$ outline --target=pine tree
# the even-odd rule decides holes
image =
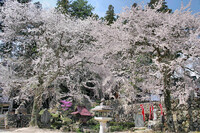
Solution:
[[[139,5],[136,3],[135,3],[131,6],[135,8]]]
[[[70,2],[67,0],[58,0],[57,3],[57,9],[61,11],[63,14],[67,14],[69,12]]]
[[[115,17],[114,8],[112,5],[109,5],[108,9],[106,13],[105,19],[108,23],[108,25],[112,24],[116,19]]]
[[[153,6],[155,5],[160,1],[162,1],[162,7],[159,9],[157,10],[160,12],[167,12],[171,13],[172,11],[172,9],[169,9],[167,5],[167,2],[164,0],[151,0],[149,4],[148,2],[148,6],[152,8],[152,9],[156,8]]]
[[[4,0],[0,0],[0,6],[3,6],[4,2]]]
[[[75,0],[77,1],[73,1],[71,5],[70,3],[70,9],[69,9],[71,16],[75,16],[75,17],[84,19],[88,17],[88,16],[92,16],[93,15],[92,10],[94,10],[94,8],[90,3],[89,5],[87,0]]]
[[[16,0],[20,3],[26,3],[31,2],[31,0]]]

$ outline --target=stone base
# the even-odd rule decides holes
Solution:
[[[158,121],[152,120],[154,121],[150,120],[148,122],[148,126],[153,126],[157,124],[158,123],[160,122]]]
[[[137,130],[146,130],[146,127],[134,127],[133,129],[134,131]]]
[[[133,129],[134,133],[153,133],[155,132],[151,129],[147,129],[146,127],[134,127]]]

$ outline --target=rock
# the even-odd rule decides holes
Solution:
[[[176,67],[176,68],[174,72],[174,77],[176,78],[180,78],[184,77],[184,69],[180,66]]]
[[[200,67],[200,62],[199,58],[192,57],[188,59],[187,59],[184,66],[185,70],[186,71],[187,71],[189,76],[192,77],[196,77],[197,80],[200,76],[199,74],[200,72],[199,65]]]
[[[183,115],[185,118],[188,113],[188,111],[183,111]]]
[[[42,127],[50,128],[48,127],[50,127],[50,123],[51,115],[47,109],[46,108],[41,116]]]

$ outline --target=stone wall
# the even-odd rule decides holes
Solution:
[[[16,114],[6,114],[5,123],[6,123],[6,127],[9,128],[24,127],[30,126],[29,125],[29,123],[31,119],[31,115],[23,115],[22,113],[19,120],[19,116]]]
[[[183,132],[196,131],[200,131],[200,98],[190,95],[190,96],[187,101],[187,104],[183,105],[179,105],[179,101],[178,100],[174,100],[172,103],[173,117],[174,123],[175,121],[175,126],[177,130],[177,132]]]

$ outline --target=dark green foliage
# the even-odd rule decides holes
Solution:
[[[42,9],[42,4],[39,2],[35,2],[34,4],[38,9]]]
[[[26,3],[31,2],[31,0],[16,0],[20,3]]]
[[[99,19],[99,15],[98,14],[94,14],[93,17],[94,18],[97,20]]]
[[[157,10],[160,12],[165,12],[163,13],[167,12],[171,13],[172,11],[172,9],[169,9],[167,5],[167,1],[166,3],[165,0],[162,0],[162,7],[159,9]],[[155,8],[154,4],[155,5],[161,0],[151,0],[149,4],[148,2],[148,6],[150,6],[153,10]]]
[[[67,14],[69,11],[70,6],[70,2],[67,0],[58,0],[57,3],[57,9],[61,11],[63,14]]]
[[[82,18],[83,19],[89,17],[87,16],[92,16],[92,11],[94,8],[90,3],[89,5],[87,0],[76,0],[75,2],[74,0],[70,6],[70,13],[73,17],[74,16],[78,18]]]
[[[106,24],[110,25],[111,24],[116,20],[114,11],[114,7],[111,5],[109,5],[108,10],[107,9],[105,19],[108,23]]]
[[[87,125],[88,125],[90,129],[98,131],[100,127],[100,125],[98,121],[94,120],[94,118],[91,118],[91,119],[87,121]]]
[[[61,116],[57,113],[51,113],[51,118],[52,116],[51,123],[51,128],[56,129],[60,129],[62,126],[62,121]]]
[[[64,14],[67,14],[71,16],[83,19],[88,18],[86,17],[91,16],[93,15],[92,11],[94,8],[90,3],[89,5],[87,0],[76,0],[72,2],[71,2],[67,0],[58,0],[57,5],[57,7],[56,8]],[[98,17],[97,15],[94,17]]]
[[[119,125],[117,126],[110,126],[110,132],[120,131],[124,131],[123,126]]]
[[[3,0],[0,0],[0,6],[3,6],[4,2]]]
[[[111,132],[118,131],[125,131],[130,129],[134,127],[135,126],[134,122],[115,122],[111,121],[110,123],[109,121],[109,127]]]
[[[137,3],[135,3],[131,6],[133,7],[134,7],[134,8],[138,6]]]

